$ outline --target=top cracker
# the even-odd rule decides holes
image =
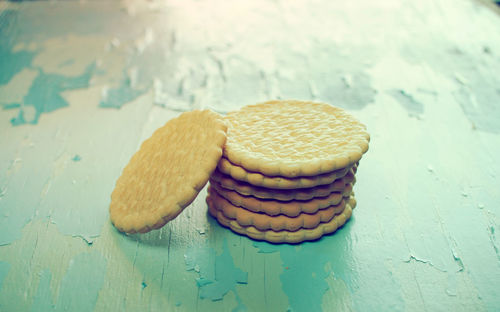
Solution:
[[[226,126],[221,116],[214,112],[207,110],[184,113],[168,122],[162,127],[156,130],[150,138],[144,141],[139,150],[133,156],[118,179],[114,190],[111,196],[110,213],[111,220],[118,230],[129,233],[145,232],[162,227],[166,223],[174,218],[195,199],[200,190],[204,187],[222,155],[222,149],[226,139]]]
[[[259,172],[266,175],[287,177],[312,176],[332,171],[352,165],[357,162],[368,149],[368,145],[370,138],[365,126],[342,109],[327,104],[301,101],[281,100],[246,106],[238,111],[228,113],[226,120],[228,124],[228,131],[224,154],[232,163],[239,165],[250,171]]]

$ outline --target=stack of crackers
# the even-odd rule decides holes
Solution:
[[[308,240],[315,240],[326,234],[334,232],[349,219],[356,204],[353,191],[357,166],[361,157],[368,149],[369,136],[364,125],[359,122],[343,110],[326,104],[297,101],[273,101],[254,105],[247,106],[238,111],[229,113],[226,117],[228,127],[227,140],[223,150],[223,155],[210,179],[207,201],[210,213],[221,224],[236,232],[258,240],[263,240],[275,243],[296,243]]]
[[[196,198],[199,191],[210,181],[207,199],[209,213],[221,224],[240,234],[256,239],[277,243],[294,243],[317,239],[338,229],[349,219],[356,204],[353,191],[356,170],[362,155],[368,150],[369,136],[364,125],[341,109],[327,104],[299,101],[272,101],[244,107],[223,117],[209,110],[184,113],[156,131],[141,147],[123,171],[111,196],[110,214],[113,224],[121,231],[129,233],[144,232],[159,228],[175,217]]]

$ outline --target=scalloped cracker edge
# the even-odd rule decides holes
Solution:
[[[337,179],[330,184],[315,186],[315,187],[299,189],[274,189],[255,186],[248,183],[236,180],[227,175],[224,174],[217,170],[216,169],[210,178],[210,183],[215,184],[226,189],[235,191],[242,195],[248,196],[252,196],[263,199],[274,199],[283,201],[298,200],[308,200],[317,197],[324,197],[333,192],[343,191],[349,183],[355,184],[355,177],[352,168],[345,176]]]
[[[177,117],[168,121],[165,125],[154,132],[151,137],[144,141],[138,151],[134,154],[118,179],[114,190],[111,196],[111,203],[109,208],[111,221],[119,231],[130,233],[144,233],[161,227],[174,218],[195,199],[199,192],[206,184],[210,176],[216,167],[222,154],[222,150],[226,140],[226,125],[222,117],[218,114],[209,110],[197,111],[183,113]]]
[[[283,201],[272,199],[260,199],[253,196],[248,196],[242,195],[235,191],[229,190],[222,187],[216,183],[210,183],[209,188],[215,189],[219,195],[223,197],[234,205],[238,206],[257,213],[264,213],[271,216],[274,216],[282,214],[291,217],[296,217],[302,212],[311,214],[315,213],[320,209],[339,204],[342,201],[343,197],[349,197],[352,193],[352,185],[349,183],[343,191],[333,192],[324,197],[317,197],[307,200],[297,200]]]
[[[242,226],[236,221],[225,217],[223,213],[217,209],[208,196],[207,199],[209,213],[223,226],[229,228],[236,233],[247,236],[253,239],[266,241],[272,243],[300,243],[306,241],[316,240],[325,235],[333,233],[348,221],[352,214],[352,208],[348,202],[342,213],[336,216],[326,223],[320,223],[315,229],[302,229],[295,231],[275,231],[269,230],[265,231],[261,231],[252,226]]]
[[[222,157],[218,165],[218,170],[223,173],[232,177],[233,179],[245,182],[257,186],[278,189],[287,189],[308,188],[320,185],[330,184],[337,179],[346,175],[351,168],[355,171],[357,167],[357,163],[348,167],[342,168],[329,172],[314,176],[302,176],[294,178],[290,178],[281,176],[267,176],[259,172],[255,172],[249,171],[242,167],[234,164],[224,157]]]
[[[235,220],[240,226],[253,226],[257,229],[263,231],[268,230],[279,231],[283,230],[290,231],[296,231],[300,229],[311,229],[315,228],[321,223],[329,222],[334,216],[339,214],[345,209],[346,200],[349,200],[349,197],[344,199],[338,204],[323,208],[312,214],[302,213],[295,217],[291,217],[284,215],[272,216],[262,213],[256,213],[238,206],[232,204],[220,195],[213,189],[209,187],[208,194],[213,204],[226,218]]]
[[[224,155],[229,161],[250,171],[272,176],[296,177],[301,176],[313,176],[347,167],[359,161],[368,148],[370,138],[365,126],[343,109],[328,104],[304,101],[286,100],[278,100],[246,106],[237,111],[229,112],[226,117],[228,124],[228,137],[224,150]]]

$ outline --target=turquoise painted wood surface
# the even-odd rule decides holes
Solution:
[[[0,2],[0,311],[9,311],[359,311],[500,311],[499,205],[500,99],[500,19],[496,11],[475,1],[400,1],[188,1],[140,1]],[[362,159],[355,188],[358,205],[350,222],[336,233],[315,242],[293,245],[274,245],[253,241],[224,229],[207,215],[204,190],[190,207],[162,229],[145,235],[122,235],[110,225],[107,208],[116,179],[141,142],[157,128],[182,111],[207,107],[222,113],[274,97],[325,101],[345,108],[367,125],[372,137],[369,153]]]

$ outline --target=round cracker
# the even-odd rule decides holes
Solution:
[[[138,151],[134,154],[118,179],[114,190],[111,196],[110,213],[111,221],[118,230],[129,233],[146,232],[161,227],[174,218],[195,199],[200,190],[204,187],[215,168],[222,154],[222,148],[226,140],[226,125],[222,117],[216,113],[208,110],[198,111],[184,113],[168,122],[162,127],[156,130],[151,137],[144,141]]]
[[[210,182],[210,188],[214,188],[217,192],[217,193],[236,206],[238,206],[257,213],[264,213],[271,216],[274,216],[282,214],[291,217],[296,217],[302,212],[311,214],[315,213],[319,210],[333,205],[337,205],[342,201],[343,197],[350,196],[352,192],[352,188],[348,187],[342,192],[333,192],[324,197],[316,197],[309,200],[299,200],[283,201],[271,199],[261,199],[251,196],[244,196],[235,191],[229,190],[219,186],[217,183],[211,184]]]
[[[209,188],[208,192],[208,196],[212,197],[212,202],[218,210],[222,212],[225,217],[236,220],[236,222],[242,226],[253,226],[257,229],[263,231],[268,230],[279,231],[283,230],[290,231],[296,231],[300,229],[310,229],[315,228],[321,223],[329,222],[334,216],[341,213],[345,207],[345,200],[341,200],[339,204],[326,207],[312,214],[302,213],[294,217],[290,217],[285,215],[272,216],[262,213],[256,213],[238,206],[234,205],[219,194],[215,189]]]
[[[327,104],[301,101],[281,100],[246,106],[238,111],[228,113],[226,117],[228,124],[228,136],[223,155],[233,163],[244,168],[249,171],[258,172],[270,176],[296,177],[301,176],[312,176],[350,166],[358,162],[363,154],[368,150],[369,136],[364,125],[342,109]]]
[[[313,176],[302,176],[294,178],[290,178],[281,176],[267,176],[259,172],[255,172],[249,171],[242,167],[231,163],[227,158],[222,157],[217,167],[220,172],[230,175],[233,179],[245,182],[257,186],[278,189],[289,189],[308,188],[320,185],[330,184],[337,179],[346,175],[348,171],[352,168],[355,170],[357,168],[357,164],[348,167],[342,168],[329,172]]]
[[[344,191],[346,188],[351,187],[350,184],[355,184],[355,178],[352,169],[343,177],[336,180],[330,184],[315,186],[315,187],[299,189],[274,189],[255,186],[248,183],[236,180],[220,172],[216,169],[210,178],[211,184],[217,184],[221,187],[235,191],[245,196],[252,196],[263,199],[274,199],[282,201],[301,200],[309,200],[316,197],[324,197],[334,192]]]
[[[222,225],[229,228],[233,231],[239,234],[244,235],[256,240],[261,240],[273,243],[300,243],[306,241],[310,241],[318,239],[325,235],[333,233],[347,222],[352,214],[352,208],[351,204],[355,205],[355,200],[348,202],[343,212],[333,218],[329,222],[321,223],[314,229],[301,229],[293,232],[284,230],[280,231],[275,231],[269,230],[265,231],[261,231],[252,226],[243,227],[235,220],[225,217],[223,213],[216,208],[211,199],[207,196],[207,201],[210,214]]]

